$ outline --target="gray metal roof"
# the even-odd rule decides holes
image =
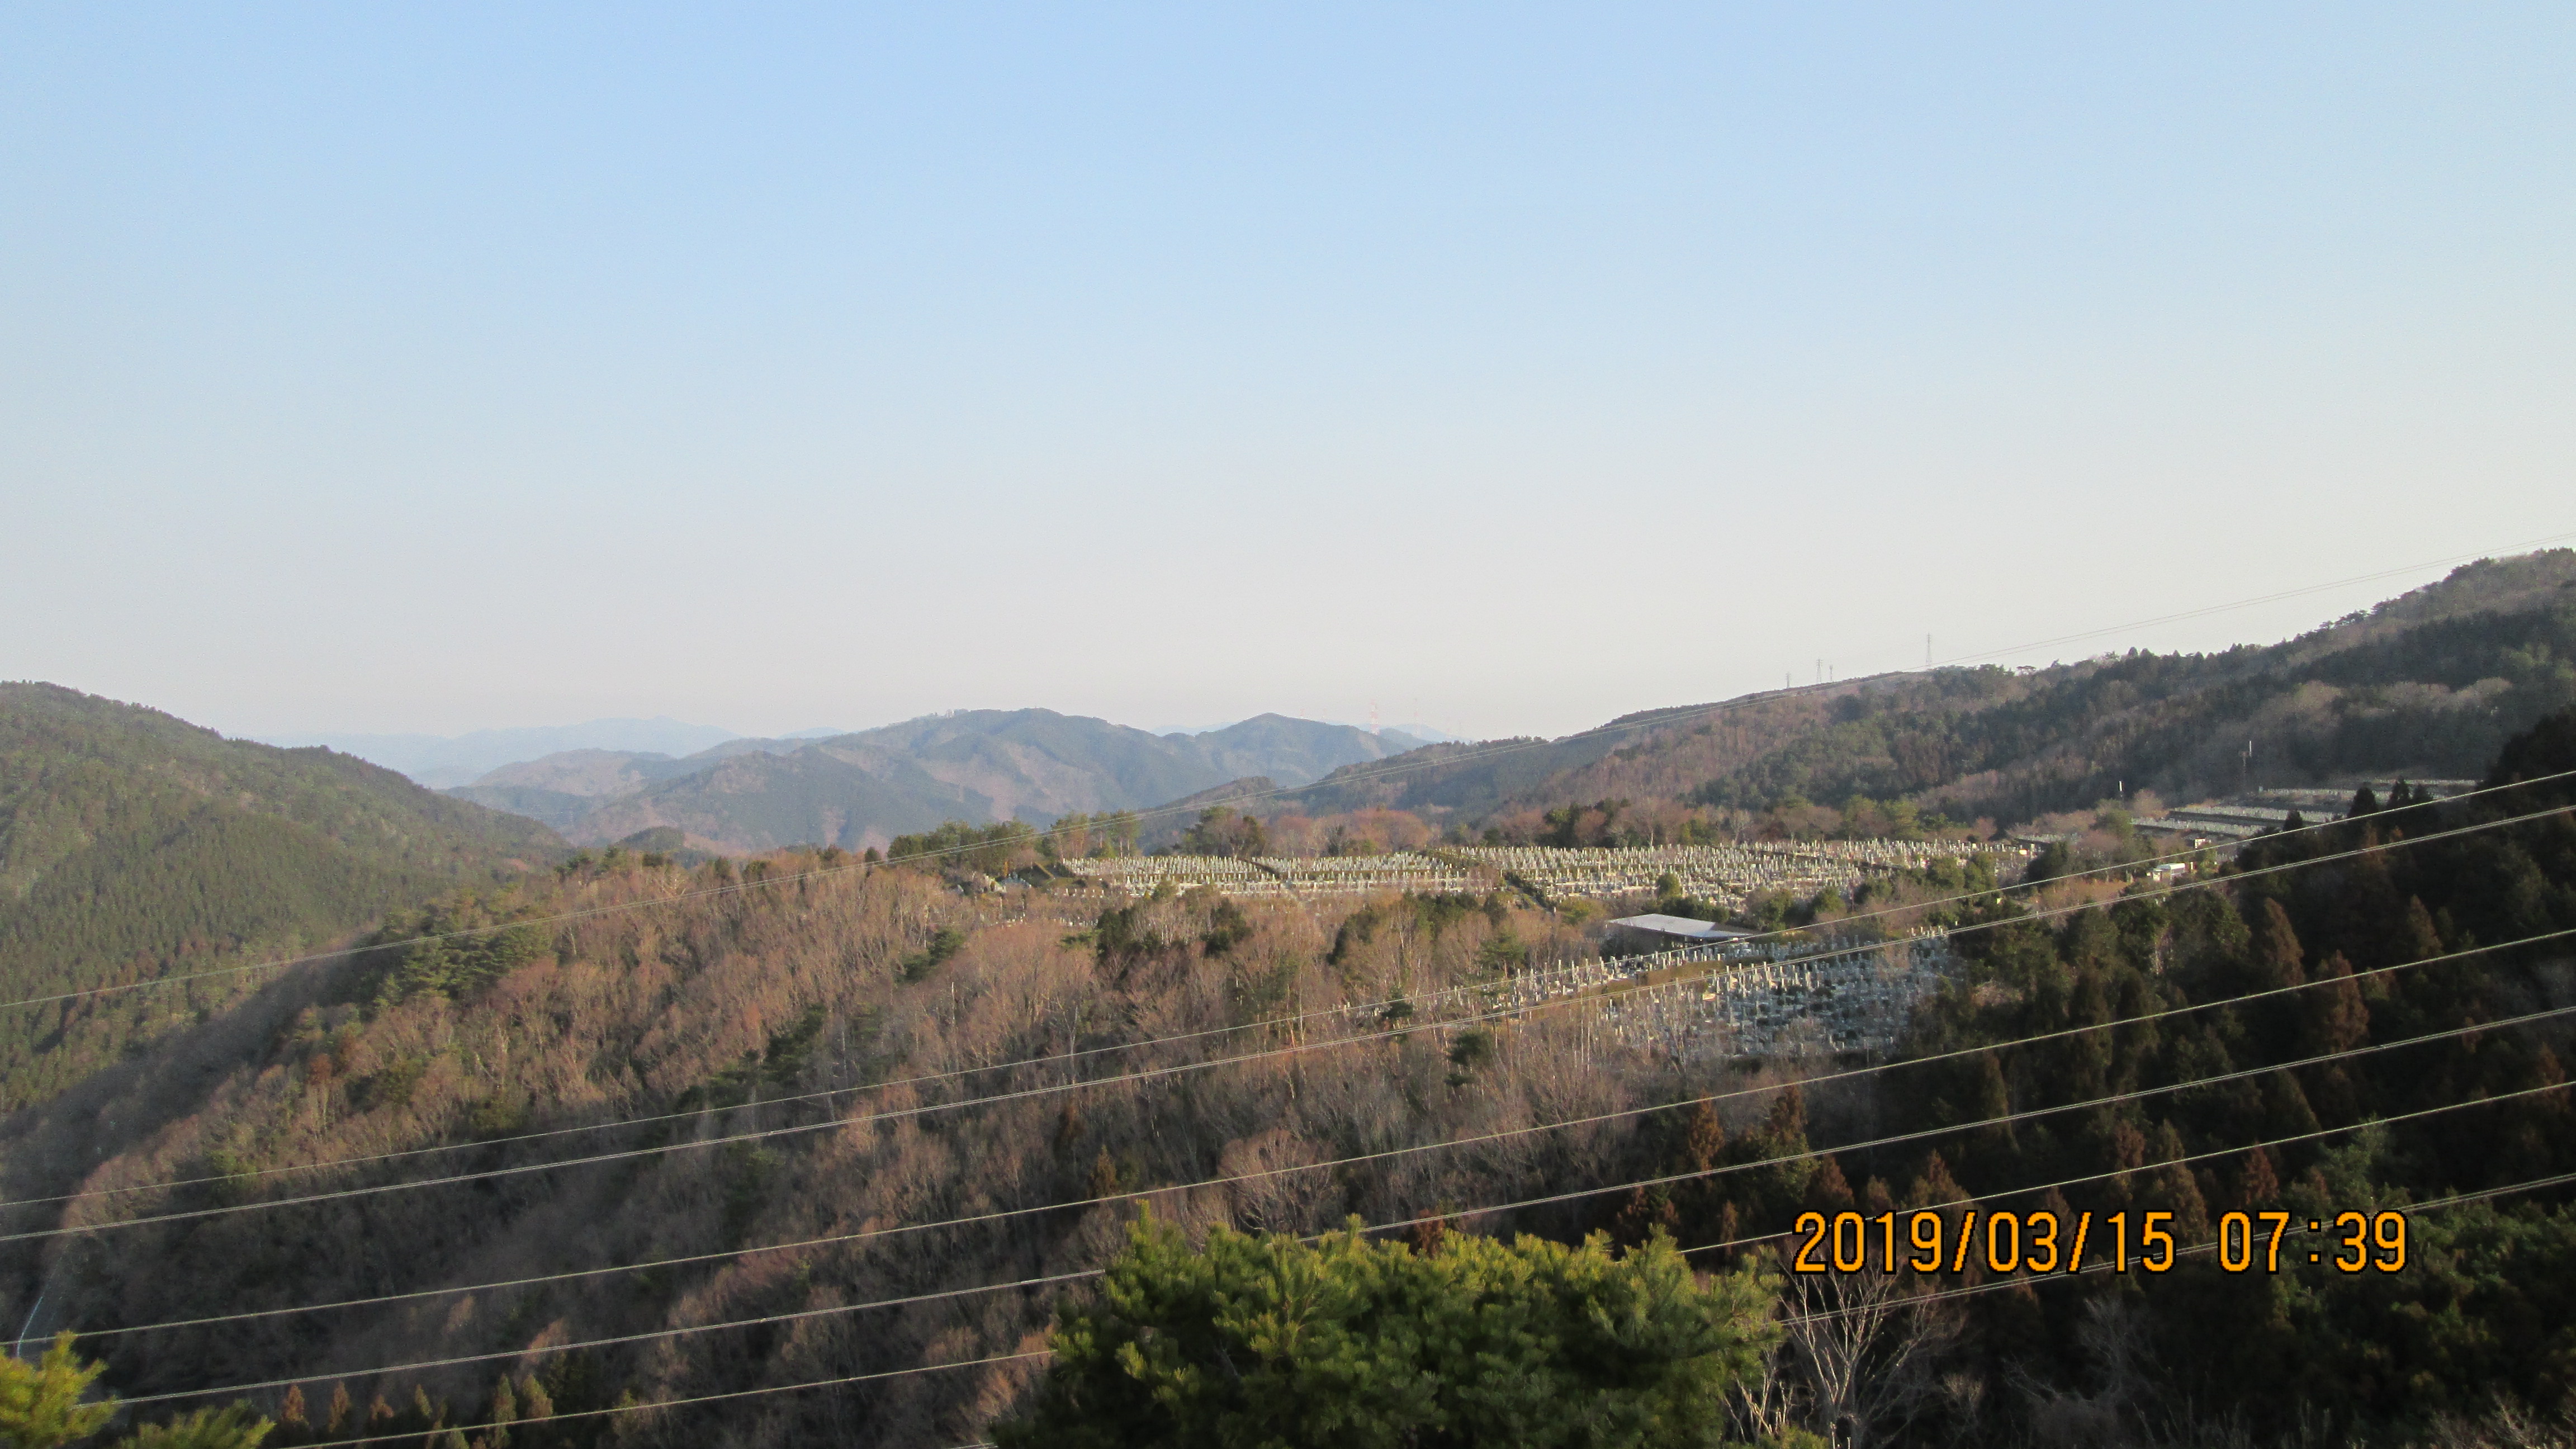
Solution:
[[[1714,940],[1744,937],[1755,933],[1719,926],[1712,922],[1657,913],[1648,913],[1609,921],[1609,925],[1658,934],[1696,940]]]

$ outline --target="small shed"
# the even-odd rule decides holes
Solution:
[[[1609,926],[1668,942],[1703,944],[1746,938],[1760,933],[1719,926],[1713,922],[1657,913],[1649,913],[1608,921]]]

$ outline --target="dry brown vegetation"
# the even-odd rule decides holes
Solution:
[[[1548,780],[1544,793],[1533,792],[1509,803],[1533,814],[1561,801],[1606,798],[1685,798],[1710,779],[1726,775],[1778,748],[1785,737],[1829,723],[1836,699],[1861,687],[1856,684],[1843,689],[1743,698],[1681,723],[1643,729],[1602,758]]]
[[[1315,816],[1288,811],[1265,819],[1275,853],[1284,855],[1373,854],[1424,847],[1436,841],[1440,832],[1429,822],[1409,811],[1374,808]]]
[[[1342,1016],[1072,1060],[1065,1053],[1423,994],[1469,979],[1517,949],[1561,957],[1584,949],[1572,926],[1501,901],[1235,905],[1207,893],[1141,902],[1094,928],[1100,907],[1034,890],[966,897],[913,870],[850,871],[707,899],[674,899],[715,879],[624,858],[482,904],[498,917],[646,903],[558,926],[514,969],[455,993],[414,989],[399,944],[274,985],[255,1004],[10,1125],[4,1147],[9,1198],[217,1179],[12,1210],[9,1229],[97,1228],[10,1245],[20,1314],[81,1331],[710,1254],[718,1260],[466,1295],[91,1340],[125,1394],[293,1377],[316,1414],[342,1380],[356,1405],[449,1401],[449,1423],[479,1411],[502,1372],[534,1376],[559,1410],[822,1378],[1014,1351],[1038,1342],[1052,1298],[1033,1289],[368,1379],[367,1366],[546,1347],[692,1324],[810,1310],[1095,1267],[1113,1250],[1134,1203],[1095,1199],[1667,1100],[1685,1083],[1561,1014],[1514,1029],[1463,1068],[1437,1027],[1352,1047],[1321,1045],[1356,1029]],[[1633,1127],[1625,1122],[1157,1197],[1155,1211],[1190,1222],[1311,1231],[1356,1213],[1372,1221],[1615,1182]],[[674,1443],[924,1442],[965,1437],[1012,1398],[1025,1368],[920,1375],[857,1388],[765,1398],[628,1431]],[[442,1187],[121,1227],[113,1221],[435,1176],[492,1173]],[[1050,1204],[1060,1211],[797,1251],[733,1255],[737,1249]],[[1182,1076],[1122,1081],[1134,1069],[1304,1041],[1308,1050]],[[453,1144],[461,1149],[390,1163],[261,1176],[269,1168]],[[672,1112],[673,1120],[532,1142],[488,1140]],[[575,1168],[509,1175],[520,1164],[641,1147],[663,1150]],[[1080,1088],[903,1117],[905,1111],[1079,1080]],[[1580,1202],[1526,1225],[1578,1232],[1602,1210]],[[698,1146],[748,1129],[798,1129],[757,1142]],[[819,862],[791,854],[750,868],[786,875]]]

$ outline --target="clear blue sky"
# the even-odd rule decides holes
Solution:
[[[2576,529],[2576,8],[2516,7],[1167,6],[386,6],[10,6],[0,31],[0,670],[152,703],[231,731],[430,730],[664,713],[754,732],[1029,703],[1149,725],[1287,712],[1555,734],[1625,711],[1771,687],[1823,656],[1847,675],[2046,636]],[[2280,637],[2439,570],[2106,640],[2166,648]]]

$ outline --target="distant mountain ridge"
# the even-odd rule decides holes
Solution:
[[[1042,824],[1069,813],[1146,808],[1257,775],[1299,785],[1347,765],[1381,759],[1421,747],[1416,737],[1266,714],[1199,735],[1158,735],[1098,719],[1029,708],[1015,711],[959,711],[819,740],[734,739],[676,760],[665,753],[575,750],[502,767],[449,794],[544,822],[583,844],[615,841],[644,828],[676,827],[700,847],[746,852],[801,842],[859,848],[957,819],[983,823],[1009,818]]]
[[[1437,741],[1269,714],[1210,731],[1160,734],[1044,710],[957,712],[821,739],[731,739],[695,752],[577,750],[495,769],[454,794],[544,822],[583,842],[610,842],[645,828],[678,827],[700,848],[744,851],[805,842],[860,847],[954,819],[1047,821],[1063,814],[1241,797],[1248,811],[1322,816],[1381,807],[1415,812],[1436,825],[1482,826],[1594,800],[1660,800],[1757,811],[1792,801],[1902,800],[1955,817],[2017,821],[2147,787],[2176,802],[2259,784],[2316,784],[2354,775],[2470,775],[2511,733],[2576,698],[2576,551],[2558,549],[2465,565],[2441,580],[2282,643],[2192,655],[2114,654],[2045,669],[1948,668],[1749,695],[1719,703],[1643,710],[1560,740]]]
[[[657,716],[651,719],[605,718],[572,725],[484,729],[453,737],[424,734],[305,733],[274,736],[261,742],[287,748],[322,746],[390,768],[434,789],[467,784],[499,766],[570,750],[583,749],[690,754],[740,737],[734,731]]]
[[[1463,738],[1423,723],[1401,723],[1381,726],[1376,732],[1387,735],[1406,735],[1420,744],[1461,742]],[[1202,735],[1229,728],[1245,721],[1231,721],[1224,724],[1160,728],[1149,731],[1158,735]],[[1329,724],[1348,724],[1348,721],[1328,720],[1319,722]]]

